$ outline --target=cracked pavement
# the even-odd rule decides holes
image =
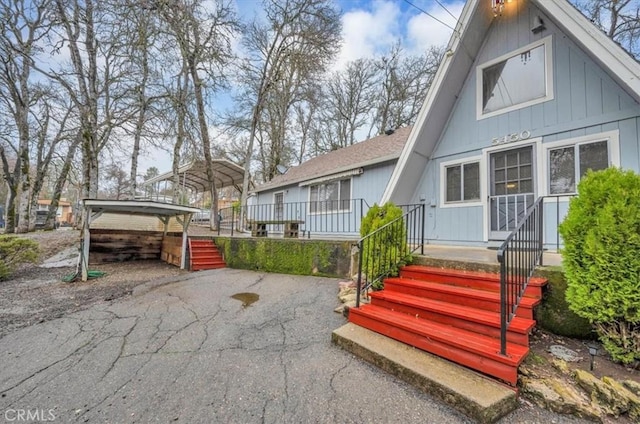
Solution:
[[[8,421],[6,410],[52,410],[56,422],[106,422],[110,423],[155,422],[212,423],[371,423],[412,422],[464,423],[467,419],[426,395],[331,344],[331,332],[343,324],[345,319],[332,311],[338,304],[336,279],[257,273],[243,270],[221,269],[190,274],[181,281],[164,285],[119,301],[98,305],[62,318],[25,328],[0,338],[0,422]],[[531,409],[509,418],[511,422],[546,422],[546,411]],[[247,307],[231,296],[243,292],[257,293],[259,300]]]

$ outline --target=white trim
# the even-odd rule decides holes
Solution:
[[[273,215],[274,219],[282,219],[276,217],[276,208],[278,204],[276,201],[276,195],[281,194],[282,196],[282,203],[279,204],[283,205],[282,207],[282,214],[284,215],[285,192],[285,191],[286,190],[282,190],[278,191],[274,191],[272,194],[273,211]]]
[[[540,192],[540,195],[551,196],[571,196],[576,193],[550,194],[549,155],[551,150],[563,147],[574,146],[602,141],[608,141],[608,146],[609,166],[620,167],[619,130],[613,130],[604,132],[566,139],[542,144],[541,164],[543,179]],[[579,181],[576,181],[576,188]]]
[[[347,213],[351,213],[352,209],[351,207],[353,202],[352,194],[353,188],[353,176],[348,178],[341,178],[337,180],[332,180],[321,182],[311,185],[307,186],[307,197],[309,206],[309,210],[308,215],[313,216],[317,216],[334,214]],[[311,212],[311,202],[313,202],[311,199],[311,187],[319,185],[324,185],[328,183],[337,182],[343,181],[344,180],[349,180],[350,182],[349,199],[348,197],[349,205],[349,209],[342,209],[326,211],[315,212]],[[341,184],[339,184],[338,201],[340,203],[341,188]]]
[[[550,35],[542,39],[512,51],[501,56],[481,64],[476,67],[476,105],[477,119],[479,120],[499,115],[527,107],[554,99],[553,49],[552,36]],[[488,67],[512,58],[529,50],[539,47],[544,45],[545,55],[545,87],[546,95],[544,96],[486,113],[483,113],[483,107],[482,103],[483,95],[483,70]]]
[[[280,191],[276,191],[272,192],[272,203],[275,204],[276,204],[275,197],[277,194],[282,194],[283,203],[284,203],[285,191],[286,190],[278,190]]]
[[[439,207],[443,209],[448,208],[471,207],[482,206],[483,193],[482,182],[483,176],[482,155],[469,157],[456,160],[451,160],[440,163],[440,192],[439,199],[440,197]],[[446,168],[455,165],[464,165],[471,163],[479,163],[479,187],[480,191],[478,200],[449,202],[446,201]]]
[[[150,215],[179,215],[183,213],[195,213],[200,212],[200,209],[186,206],[158,202],[148,201],[120,200],[92,199],[83,199],[83,205],[91,207],[94,210],[101,210],[109,212],[132,213],[138,213]]]
[[[538,155],[540,154],[542,141],[542,137],[533,138],[511,143],[488,147],[482,150],[482,162],[484,165],[484,178],[481,178],[481,182],[485,185],[481,189],[485,193],[482,204],[483,210],[483,241],[488,242],[490,230],[489,201],[489,183],[490,177],[489,155],[496,152],[509,150],[528,146],[532,146],[532,171],[536,173],[533,179],[534,183],[534,198],[540,196],[540,166],[541,162]]]

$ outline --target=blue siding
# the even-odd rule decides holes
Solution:
[[[423,199],[427,205],[426,222],[427,236],[430,242],[455,242],[480,245],[485,242],[486,223],[483,208],[476,206],[444,208],[439,205],[441,188],[444,184],[440,179],[440,164],[444,161],[481,155],[484,149],[491,147],[491,138],[526,130],[531,131],[531,139],[540,139],[542,144],[614,130],[619,130],[621,167],[640,172],[640,148],[638,143],[640,106],[636,100],[628,95],[608,74],[554,24],[552,20],[528,2],[518,2],[519,13],[495,20],[459,94],[446,127],[415,190],[412,201],[417,203]],[[554,96],[552,100],[480,120],[476,119],[476,67],[490,60],[552,35]],[[555,246],[557,221],[555,200],[550,200],[553,205],[545,204],[545,225],[546,243]],[[547,29],[538,34],[530,32],[530,23],[537,14],[544,20]],[[566,213],[567,202],[560,202],[560,217]],[[485,163],[485,175],[481,175],[488,185],[488,164]],[[536,158],[539,164],[542,158]]]
[[[353,177],[352,182],[352,193],[351,197],[354,199],[363,198],[370,206],[375,203],[379,203],[388,182],[395,166],[397,160],[393,160],[373,167],[364,168],[364,173],[358,176]]]
[[[362,174],[351,177],[351,199],[363,199],[362,203],[358,201],[351,202],[349,210],[336,212],[312,214],[308,209],[309,193],[309,186],[301,186],[297,183],[257,193],[254,205],[269,205],[274,203],[274,193],[283,192],[284,205],[284,219],[302,219],[306,222],[300,228],[315,233],[322,229],[323,233],[344,235],[346,229],[346,233],[357,236],[360,228],[360,221],[362,217],[374,203],[379,203],[381,197],[392,173],[397,160],[394,160],[364,168]],[[260,211],[265,216],[270,213],[270,208],[266,207]],[[273,226],[268,231],[278,231],[277,226]],[[301,202],[293,206],[288,204]]]

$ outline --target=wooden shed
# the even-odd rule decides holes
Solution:
[[[89,264],[145,259],[160,259],[184,269],[186,265],[187,231],[192,215],[200,211],[196,208],[149,201],[87,199],[83,200],[84,216],[82,231],[81,268],[83,282],[87,280]]]

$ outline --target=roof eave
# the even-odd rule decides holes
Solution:
[[[623,48],[611,39],[594,25],[588,22],[587,18],[578,10],[570,5],[562,6],[558,0],[550,0],[544,1],[534,0],[537,6],[547,14],[555,18],[555,23],[564,29],[566,33],[571,34],[574,42],[578,43],[587,53],[594,60],[605,69],[610,70],[610,75],[634,97],[636,101],[640,101],[640,78],[638,74],[638,62],[623,50]]]
[[[273,185],[266,184],[262,187],[258,186],[251,192],[256,193],[260,193],[266,191],[288,186],[297,185],[302,182],[344,172],[356,168],[362,168],[382,163],[399,158],[400,152],[399,152],[369,160],[352,164],[331,170],[331,172],[315,174],[310,176],[306,176],[285,181],[281,183],[277,183]]]
[[[423,168],[440,138],[458,95],[459,90],[470,70],[481,47],[493,17],[489,8],[478,9],[479,0],[470,0],[465,5],[461,13],[460,18],[447,46],[447,49],[428,92],[420,112],[381,199],[381,204],[393,200],[401,203],[409,201],[406,194],[403,198],[397,198],[399,182],[407,172],[416,173]],[[453,82],[458,88],[457,92],[446,88]],[[417,143],[418,139],[422,139],[422,143]],[[411,160],[416,163],[409,166]],[[423,130],[428,127],[428,132]]]

